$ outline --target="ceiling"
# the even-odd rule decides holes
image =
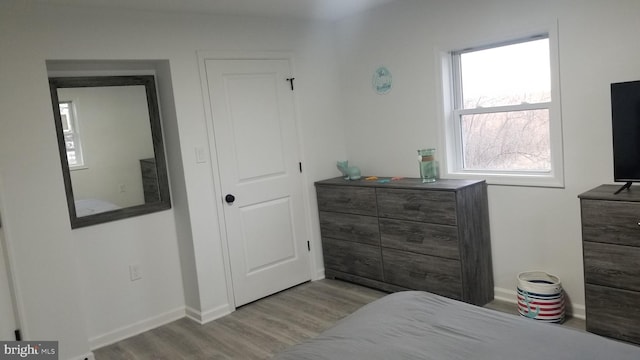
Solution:
[[[31,2],[65,5],[116,8],[142,10],[171,11],[205,13],[223,15],[248,15],[308,19],[334,21],[344,17],[361,12],[382,4],[389,3],[396,0],[31,0]]]

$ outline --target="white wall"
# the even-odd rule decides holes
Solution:
[[[13,259],[12,269],[16,282],[16,292],[23,331],[28,338],[37,339],[59,338],[64,344],[60,349],[62,359],[89,352],[79,276],[76,261],[78,252],[71,237],[68,216],[64,208],[65,196],[55,139],[51,105],[46,102],[49,96],[43,55],[38,53],[42,43],[35,41],[33,32],[22,31],[27,24],[20,25],[22,18],[5,12],[0,12],[0,107],[4,109],[0,125],[0,171],[2,175],[5,237]]]
[[[539,269],[559,275],[578,316],[584,313],[584,294],[579,202],[576,195],[602,183],[612,183],[612,161],[609,86],[611,82],[640,79],[640,48],[638,44],[640,2],[630,0],[598,1],[550,1],[502,0],[466,1],[462,0],[436,1],[402,0],[367,13],[340,21],[336,27],[341,75],[341,84],[349,161],[360,166],[365,174],[408,176],[419,176],[414,154],[416,149],[433,146],[443,150],[439,129],[441,115],[437,51],[456,49],[519,36],[542,25],[559,23],[561,96],[564,137],[565,189],[523,187],[489,186],[489,199],[494,273],[497,295],[513,299],[517,272]],[[379,64],[387,65],[392,74],[394,87],[388,95],[376,95],[371,89],[371,75]]]
[[[4,222],[7,241],[11,245],[23,330],[27,339],[56,339],[60,341],[61,359],[80,357],[88,353],[91,348],[184,314],[185,306],[204,318],[230,310],[222,260],[222,246],[218,225],[211,163],[195,163],[195,147],[209,148],[196,50],[238,51],[242,52],[285,51],[294,53],[299,132],[301,136],[310,219],[317,219],[313,181],[336,175],[335,160],[345,157],[344,133],[337,109],[336,76],[332,34],[330,25],[268,19],[106,10],[37,6],[29,2],[14,2],[12,6],[0,5],[0,107],[3,111],[0,139],[0,171],[3,176]],[[167,59],[169,78],[158,82],[169,82],[173,90],[159,90],[168,103],[163,107],[175,113],[165,120],[166,143],[174,208],[168,211],[74,230],[70,229],[48,90],[45,60],[108,60]],[[318,221],[311,220],[315,262],[321,270]],[[140,264],[143,278],[134,282],[129,281],[128,264]]]

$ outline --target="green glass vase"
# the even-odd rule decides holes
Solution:
[[[422,183],[431,183],[437,181],[437,164],[435,158],[435,153],[436,149],[432,148],[424,149],[418,150],[418,159],[420,172],[420,176],[422,180]]]

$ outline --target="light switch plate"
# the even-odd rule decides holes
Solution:
[[[197,163],[206,163],[207,161],[207,156],[204,147],[198,146],[199,147],[195,147],[196,164]]]

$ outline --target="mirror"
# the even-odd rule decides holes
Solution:
[[[68,206],[72,229],[164,210],[171,207],[159,111],[154,76],[150,75],[133,76],[57,77],[49,78],[51,95]]]

